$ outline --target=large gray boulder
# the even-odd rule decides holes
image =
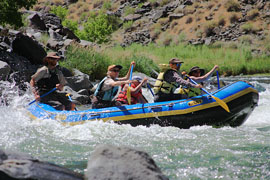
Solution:
[[[15,39],[12,43],[12,48],[15,53],[26,58],[33,64],[42,64],[42,61],[45,56],[46,56],[46,52],[40,44],[36,41],[35,41],[31,38],[20,33],[20,34],[17,35]]]
[[[91,155],[88,163],[87,170],[85,174],[86,179],[91,180],[95,179],[96,180],[125,180],[129,179],[136,180],[169,180],[165,175],[163,175],[161,171],[154,161],[147,153],[126,147],[118,147],[111,145],[102,145],[97,147]]]
[[[36,179],[41,180],[83,180],[83,175],[72,171],[63,167],[58,166],[51,163],[46,162],[42,162],[30,156],[23,154],[6,152],[0,149],[0,179],[3,180],[10,180],[17,179],[24,180],[22,179],[32,180]]]

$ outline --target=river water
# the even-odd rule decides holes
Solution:
[[[153,158],[164,174],[173,180],[182,179],[200,179],[204,180],[213,179],[239,179],[243,180],[250,179],[259,180],[270,179],[270,77],[262,77],[260,78],[241,78],[252,83],[259,91],[260,97],[259,104],[248,119],[242,126],[235,128],[228,127],[218,128],[214,128],[207,126],[199,126],[188,129],[180,129],[173,127],[161,127],[156,125],[149,127],[140,126],[136,127],[132,127],[129,125],[119,125],[111,123],[105,123],[96,121],[74,126],[64,126],[54,120],[34,121],[30,120],[24,106],[34,98],[29,91],[20,96],[20,92],[14,83],[0,82],[0,89],[2,93],[2,101],[0,107],[0,148],[4,150],[23,152],[41,160],[50,162],[67,167],[81,173],[85,171],[88,159],[96,146],[100,144],[111,144],[119,146],[126,146],[145,151]],[[239,77],[222,79],[227,83],[239,79]],[[151,94],[145,90],[147,94],[145,98],[150,98]]]

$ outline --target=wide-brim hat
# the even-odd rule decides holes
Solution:
[[[182,63],[184,62],[181,61],[177,58],[172,58],[169,62],[169,64],[173,64]]]
[[[57,60],[61,59],[60,55],[59,57],[58,54],[55,52],[49,52],[43,59],[44,64],[47,64],[47,60],[50,58]]]
[[[205,71],[204,69],[197,67],[199,66],[195,66],[191,68],[189,73],[188,74],[190,77],[191,75],[194,71],[200,70],[201,74],[200,72],[200,75],[204,75]]]
[[[108,67],[108,71],[114,70],[114,69],[118,68],[120,71],[123,67],[120,65],[111,65],[109,66]]]
[[[133,75],[132,80],[137,80],[135,81],[141,82],[142,80],[143,79],[139,76],[134,76]]]
[[[49,52],[45,58],[50,58],[59,59],[62,57],[58,56],[59,55],[55,52]]]

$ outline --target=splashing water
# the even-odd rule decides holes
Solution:
[[[49,119],[41,121],[32,121],[29,117],[25,108],[30,101],[34,98],[29,89],[23,96],[14,83],[1,82],[0,130],[0,147],[5,150],[20,151],[28,154],[43,161],[48,161],[74,170],[83,173],[87,166],[88,159],[96,146],[100,144],[113,144],[119,146],[126,146],[145,151],[152,157],[165,175],[172,179],[264,179],[270,179],[270,143],[269,139],[270,127],[270,84],[250,79],[252,84],[256,84],[261,87],[259,104],[245,123],[241,126],[236,128],[226,127],[216,129],[208,126],[199,126],[188,129],[180,129],[173,127],[161,127],[157,125],[149,127],[140,126],[136,127],[132,127],[129,125],[119,125],[112,123],[104,123],[99,121],[89,122],[81,125],[71,126],[64,126],[58,122]],[[151,102],[153,98],[150,92],[144,89],[144,93],[147,99]]]

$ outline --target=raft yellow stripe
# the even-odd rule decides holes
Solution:
[[[73,122],[61,122],[64,124],[72,125],[76,125],[81,124],[87,121],[90,121],[101,120],[105,122],[110,120],[115,121],[122,121],[134,119],[149,118],[154,117],[158,117],[175,115],[188,114],[188,113],[197,111],[205,109],[214,107],[220,105],[216,102],[212,102],[212,103],[205,104],[193,107],[186,109],[167,111],[157,112],[145,113],[129,115],[124,115],[99,119],[88,120]],[[225,102],[229,102],[239,97],[249,93],[251,92],[258,93],[258,91],[250,87],[246,89],[224,99],[222,100]],[[42,108],[42,107],[38,105],[41,109],[50,115],[56,114],[57,115],[59,113],[54,113],[46,110]],[[30,118],[35,120],[36,119],[40,119],[31,113],[29,113]],[[107,112],[88,112],[87,114],[95,113],[99,114],[104,113],[109,113]],[[157,106],[168,105],[172,103],[170,103],[164,103]],[[124,110],[118,110],[116,111],[109,111],[112,112],[119,112]],[[143,107],[144,108],[155,107],[156,105],[155,106],[151,106]],[[131,109],[131,110],[142,109],[140,108],[136,108],[135,109]],[[77,113],[83,115],[87,113],[83,112],[85,113]],[[128,111],[130,110],[126,110],[124,111]],[[189,101],[190,99],[186,100]],[[182,100],[180,103],[183,102]]]
[[[129,115],[125,115],[113,117],[99,119],[105,122],[110,120],[111,121],[122,121],[134,119],[149,118],[154,117],[158,117],[176,115],[187,114],[193,112],[201,110],[218,106],[220,106],[217,102],[214,102],[210,103],[193,107],[187,109],[179,110],[166,111],[158,112],[145,113]],[[258,91],[250,87],[246,89],[235,94],[224,99],[222,101],[229,102],[239,97],[249,93],[251,92],[258,93]],[[64,124],[75,125],[80,124],[83,122],[90,121],[94,121],[98,119],[93,119],[95,120],[88,120],[77,122],[61,122]]]

